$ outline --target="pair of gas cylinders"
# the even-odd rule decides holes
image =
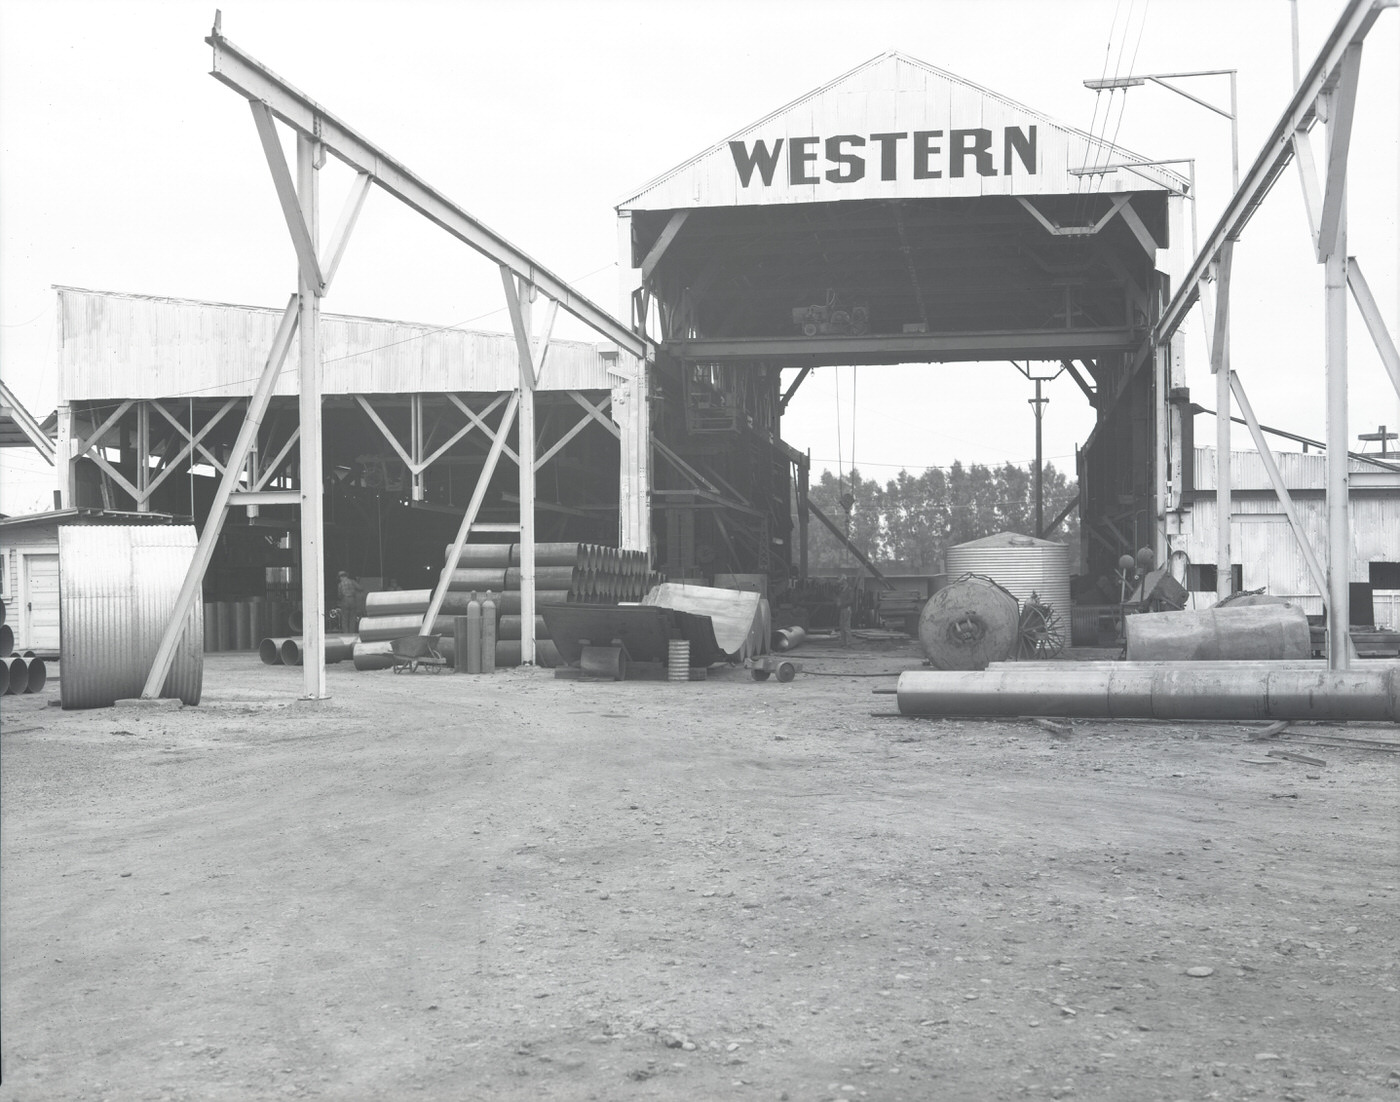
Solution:
[[[455,669],[460,673],[476,674],[493,673],[495,669],[497,630],[497,603],[489,595],[483,600],[479,600],[474,592],[467,605],[466,614],[454,617]]]

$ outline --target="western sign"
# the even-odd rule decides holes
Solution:
[[[876,173],[881,181],[959,178],[970,175],[987,177],[1037,174],[1037,126],[1005,126],[997,132],[986,128],[885,132],[866,135],[804,136],[752,141],[735,140],[728,143],[742,188],[773,186],[775,178],[789,185],[852,184]]]

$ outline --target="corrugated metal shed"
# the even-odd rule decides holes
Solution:
[[[1070,194],[1091,190],[1086,178],[1069,175],[1073,167],[1148,159],[1055,121],[1040,112],[927,63],[898,52],[887,51],[753,123],[654,180],[618,205],[620,210],[655,210],[875,199]],[[1162,168],[1143,168],[1145,176],[1121,171],[1094,178],[1095,192],[1182,190],[1185,179]]]
[[[1310,453],[1274,451],[1273,455],[1285,484],[1290,491],[1301,490],[1326,491],[1326,453]],[[1259,452],[1251,450],[1232,450],[1230,468],[1233,491],[1265,491],[1273,494],[1273,489]],[[1195,490],[1214,492],[1216,486],[1215,447],[1196,447],[1195,452]],[[1370,473],[1381,469],[1361,460],[1351,459],[1347,465],[1350,472]]]
[[[277,309],[59,287],[60,342],[58,361],[59,401],[124,398],[249,396],[267,359],[282,312]],[[480,393],[515,389],[519,379],[516,345],[512,335],[324,313],[321,328],[325,394]],[[633,361],[612,347],[573,341],[553,341],[539,390],[549,391],[610,389],[616,382],[608,370]],[[298,350],[295,339],[275,394],[295,395]]]
[[[140,696],[167,621],[194,554],[196,535],[194,526],[106,527],[70,526],[59,528],[61,639],[60,647],[61,699],[64,708],[106,707],[118,700]],[[203,605],[197,599],[192,606],[161,696],[197,705],[201,697],[203,665]]]

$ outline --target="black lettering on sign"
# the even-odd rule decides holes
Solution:
[[[857,135],[839,135],[827,139],[825,145],[826,160],[839,167],[826,170],[825,177],[827,181],[835,183],[851,183],[862,179],[865,174],[865,159],[857,153],[843,152],[841,146],[845,144],[861,148],[866,144],[865,138]]]
[[[914,179],[942,178],[942,170],[932,168],[933,158],[941,153],[941,146],[934,143],[934,138],[941,138],[944,132],[940,130],[914,131]]]
[[[1009,176],[1012,172],[1012,153],[1014,148],[1026,170],[1033,175],[1037,173],[1037,129],[1035,125],[1030,125],[1027,133],[1018,127],[1006,127],[1004,131],[1004,162],[1003,173]]]
[[[891,181],[897,179],[897,142],[908,137],[908,132],[873,133],[870,137],[871,141],[879,143],[881,147],[881,181]]]
[[[729,144],[742,185],[746,189],[750,184],[755,166],[759,169],[764,186],[772,185],[774,173],[783,143],[783,139],[776,139],[771,152],[762,139],[755,141],[753,151],[749,150],[743,141],[730,141]]]
[[[790,185],[814,184],[821,180],[814,170],[809,174],[806,166],[815,162],[817,155],[814,148],[820,141],[819,137],[788,138],[789,160],[789,181]]]
[[[950,176],[956,178],[964,177],[965,159],[969,154],[975,157],[978,174],[982,176],[997,176],[990,150],[991,142],[991,130],[976,128],[977,129],[952,130],[950,137]]]

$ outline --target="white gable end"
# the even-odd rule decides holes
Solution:
[[[1083,166],[1145,159],[1054,121],[1040,113],[937,68],[897,53],[884,54],[762,119],[649,184],[618,207],[622,210],[673,209],[854,200],[1064,194],[1097,191],[1177,190],[1182,182],[1175,174],[1153,168],[1089,178],[1070,174]]]

